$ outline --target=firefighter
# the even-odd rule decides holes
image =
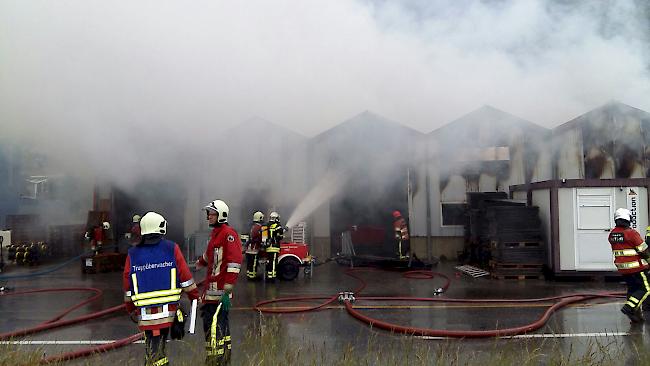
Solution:
[[[266,275],[268,280],[274,280],[277,276],[277,263],[280,250],[280,245],[283,238],[285,228],[280,223],[280,215],[274,211],[269,214],[269,221],[263,234],[263,246],[267,254],[267,258],[268,262]]]
[[[127,311],[132,315],[132,319],[137,319],[139,329],[145,333],[145,366],[161,366],[169,364],[165,351],[165,344],[177,314],[181,293],[185,292],[190,299],[198,299],[199,293],[188,266],[178,244],[164,238],[166,233],[167,223],[163,216],[154,212],[148,212],[142,217],[141,224],[142,241],[129,249],[123,273],[123,286],[125,293],[125,302]]]
[[[264,218],[264,213],[258,211],[253,214],[253,222],[251,228],[246,250],[247,272],[247,278],[254,279],[257,277],[258,260],[258,255],[262,242],[262,225]]]
[[[404,259],[409,257],[410,249],[410,244],[408,228],[406,221],[402,216],[400,211],[396,210],[392,213],[393,217],[393,225],[395,238],[397,245],[397,252],[399,259]]]
[[[620,208],[615,211],[614,219],[616,227],[611,230],[608,239],[612,249],[614,257],[614,263],[627,285],[627,301],[621,310],[633,323],[639,323],[643,322],[642,305],[650,293],[650,285],[648,281],[648,246],[643,240],[637,231],[630,228],[631,212],[624,208]]]
[[[94,255],[101,253],[104,241],[108,238],[108,231],[110,228],[110,222],[105,221],[100,225],[96,225],[91,228],[85,235],[86,240],[90,240],[91,250]]]
[[[228,225],[229,208],[223,200],[216,200],[205,206],[208,223],[213,228],[210,237],[205,253],[196,261],[197,268],[207,267],[206,284],[202,299],[201,314],[205,336],[206,346],[206,365],[224,365],[229,363],[231,351],[231,340],[228,316],[231,305],[232,292],[241,268],[242,256],[242,246],[237,232]]]
[[[141,229],[140,224],[141,216],[137,214],[135,214],[132,218],[132,224],[130,230],[130,232],[126,234],[126,238],[130,240],[129,241],[131,245],[138,245],[141,239]]]

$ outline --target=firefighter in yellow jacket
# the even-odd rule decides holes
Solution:
[[[280,223],[280,215],[274,211],[269,216],[269,222],[262,230],[262,245],[265,249],[268,261],[267,268],[267,279],[274,280],[277,276],[277,264],[280,251],[280,246],[284,233],[284,228]]]

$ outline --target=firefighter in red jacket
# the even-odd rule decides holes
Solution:
[[[260,250],[262,242],[262,224],[264,220],[264,213],[258,211],[253,214],[253,223],[250,230],[250,233],[246,249],[247,273],[247,278],[254,279],[257,277],[258,260],[258,254]]]
[[[637,231],[630,227],[631,215],[630,211],[624,208],[618,208],[615,213],[614,218],[616,226],[610,233],[608,239],[612,249],[614,258],[614,263],[627,285],[627,301],[621,310],[634,323],[639,323],[643,322],[642,305],[650,293],[650,285],[648,281],[648,246],[643,240]]]
[[[163,216],[154,212],[149,212],[141,218],[141,228],[142,238],[139,244],[129,249],[123,274],[123,288],[125,292],[125,303],[127,311],[137,320],[139,329],[145,333],[145,366],[167,366],[169,362],[165,353],[165,344],[178,310],[181,293],[185,292],[190,299],[198,299],[199,293],[189,268],[178,245],[171,241],[164,238],[167,223]]]
[[[99,225],[93,226],[90,230],[86,232],[85,236],[86,240],[90,240],[91,250],[94,256],[101,253],[104,242],[109,238],[110,223],[106,221]]]
[[[137,214],[135,214],[132,218],[132,225],[129,232],[126,236],[129,241],[131,245],[138,245],[141,239],[141,231],[140,224],[141,216]]]
[[[401,215],[400,211],[393,211],[393,225],[395,237],[397,244],[397,252],[399,259],[403,259],[407,258],[410,251],[410,239],[409,235],[408,228],[406,221]]]
[[[202,298],[201,317],[202,317],[206,343],[206,365],[224,365],[229,363],[231,351],[231,340],[228,317],[231,304],[230,299],[241,267],[242,257],[242,246],[237,232],[227,224],[229,209],[223,200],[215,200],[205,207],[209,224],[213,228],[210,237],[206,251],[196,262],[197,268],[207,267],[205,289]]]

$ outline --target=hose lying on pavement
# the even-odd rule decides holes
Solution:
[[[51,319],[33,327],[0,334],[0,340],[4,340],[40,332],[47,330],[83,322],[88,320],[97,319],[120,311],[124,311],[125,305],[123,304],[67,320],[61,320],[64,316],[77,309],[89,303],[98,299],[102,296],[103,292],[99,289],[93,288],[73,287],[75,288],[62,288],[40,289],[4,293],[0,294],[0,297],[8,296],[50,292],[93,292],[95,295],[77,304],[66,309],[62,312]],[[75,351],[52,356],[44,358],[39,362],[42,364],[70,360],[114,349],[130,344],[142,338],[142,333],[138,333],[105,345],[90,347]]]
[[[408,335],[459,338],[474,338],[489,337],[512,336],[533,331],[543,327],[553,313],[561,308],[570,304],[598,298],[613,298],[624,297],[625,293],[619,292],[595,293],[580,293],[568,295],[539,298],[523,299],[462,299],[446,298],[398,297],[358,296],[367,284],[357,273],[361,271],[369,271],[369,269],[351,269],[346,271],[347,275],[359,280],[361,284],[354,292],[355,300],[343,299],[343,304],[347,312],[355,318],[373,327]],[[476,304],[493,303],[528,303],[558,301],[553,304],[536,320],[528,324],[516,327],[488,330],[457,330],[435,329],[406,326],[380,320],[363,314],[356,309],[352,302],[365,301],[397,301],[455,303],[472,303]],[[298,297],[282,298],[259,302],[253,307],[257,311],[267,313],[288,313],[320,310],[337,300],[338,296],[328,297],[310,296],[312,297]],[[418,279],[432,279],[440,277],[445,279],[445,283],[441,288],[442,292],[446,291],[450,284],[449,278],[443,274],[435,272],[421,270],[405,272],[404,277]],[[284,308],[264,307],[271,304],[290,302],[306,302],[316,300],[326,300],[315,306],[292,308]]]

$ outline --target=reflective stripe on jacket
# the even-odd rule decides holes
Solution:
[[[242,248],[239,236],[235,230],[226,224],[222,224],[213,228],[208,245],[205,252],[200,259],[201,264],[206,265],[207,269],[206,287],[203,296],[203,301],[209,303],[215,303],[219,301],[224,291],[225,284],[234,285],[241,269],[242,257]]]
[[[409,240],[409,234],[408,229],[405,218],[400,217],[400,218],[394,221],[393,225],[395,234],[395,238],[398,240]]]
[[[130,297],[135,306],[140,307],[156,306],[170,304],[176,304],[180,299],[182,288],[177,273],[177,266],[174,251],[176,244],[163,238],[157,245],[143,245],[129,248],[130,266],[129,273],[131,281]]]
[[[621,274],[628,274],[640,272],[649,268],[647,261],[641,257],[640,252],[644,252],[648,247],[636,230],[629,228],[616,226],[610,233],[608,239],[611,246],[614,259],[614,264]]]

